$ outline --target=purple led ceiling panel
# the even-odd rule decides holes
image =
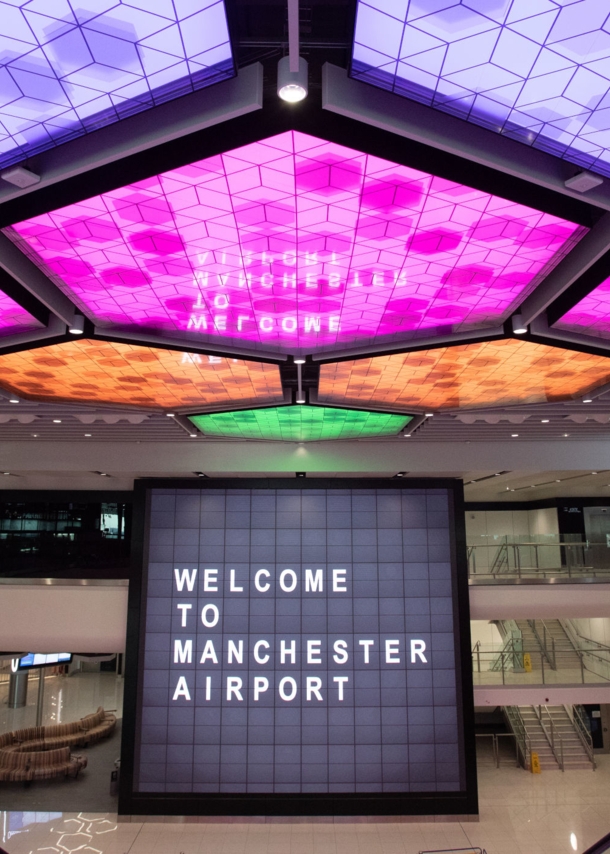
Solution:
[[[354,77],[395,92],[473,122],[606,175],[610,175],[610,5],[604,0],[444,0],[358,0],[352,71]]]
[[[31,331],[43,328],[43,324],[36,319],[11,298],[0,291],[0,337],[6,336],[18,333]]]
[[[585,232],[579,226],[513,202],[297,132],[291,131],[20,223],[6,232],[100,328],[139,328],[198,337],[199,342],[234,342],[277,352],[311,352],[353,344],[393,342],[440,331],[475,329],[500,324]]]
[[[234,69],[223,0],[40,0],[0,0],[0,168],[130,115],[234,75]]]
[[[555,328],[562,329],[605,339],[610,339],[610,278],[607,278],[597,287],[579,302],[554,324]]]

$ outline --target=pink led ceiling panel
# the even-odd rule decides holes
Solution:
[[[36,319],[11,298],[0,291],[0,337],[7,336],[13,334],[35,330],[43,328],[43,324]]]
[[[473,329],[499,324],[585,232],[581,227],[525,206],[297,132],[290,131],[20,223],[8,232],[99,327],[144,327],[159,332],[189,334],[204,342],[247,342],[251,348],[300,353],[349,345],[402,340],[431,332]]]
[[[610,278],[607,278],[596,288],[579,302],[553,325],[557,328],[606,339],[610,339]]]

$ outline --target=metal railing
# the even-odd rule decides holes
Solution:
[[[564,578],[568,580],[583,578],[600,578],[607,579],[610,574],[610,550],[605,543],[582,542],[538,541],[527,539],[523,541],[510,541],[506,538],[492,542],[469,544],[467,550],[470,581],[482,583],[504,582],[526,579],[544,581],[550,578]]]
[[[546,623],[542,620],[527,620],[527,624],[531,629],[537,641],[541,651],[546,658],[549,665],[553,670],[557,670],[556,661],[555,639],[547,628]],[[541,628],[542,634],[539,633]],[[572,645],[569,649],[572,650]]]
[[[547,706],[538,705],[533,707],[543,732],[546,737],[552,752],[562,772],[565,770],[564,763],[564,755],[563,740],[557,731],[551,714]]]
[[[492,763],[498,770],[501,766],[502,762],[500,744],[502,739],[513,739],[515,751],[515,763],[517,767],[521,765],[520,753],[516,735],[511,731],[506,733],[479,733],[475,734],[475,739],[478,739],[478,744],[484,744],[488,738],[491,742],[491,751]],[[480,763],[481,757],[477,755],[477,759]]]
[[[587,715],[582,705],[572,705],[574,706],[563,705],[574,726],[574,728],[585,750],[594,770],[596,770],[597,766],[594,756],[593,741],[587,722]]]
[[[546,651],[538,647],[529,646],[515,638],[509,638],[501,647],[493,644],[485,645],[479,642],[474,645],[471,652],[474,685],[510,684],[514,685],[539,684],[551,685],[564,684],[607,684],[610,680],[610,650],[606,657],[595,649],[589,649],[583,644],[579,646],[550,644]]]
[[[476,846],[474,847],[471,846],[466,848],[438,849],[432,850],[428,849],[420,851],[419,854],[456,854],[459,852],[463,852],[463,854],[487,854],[486,850]]]
[[[515,738],[518,763],[523,767],[527,767],[531,758],[531,742],[518,706],[508,706],[503,709],[510,728]]]

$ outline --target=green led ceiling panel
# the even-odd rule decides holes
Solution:
[[[362,438],[395,435],[411,421],[413,416],[302,405],[297,405],[190,416],[190,420],[206,435],[233,438],[293,441],[311,441]]]

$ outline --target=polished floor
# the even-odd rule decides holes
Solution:
[[[509,748],[503,752],[502,765],[497,770],[483,744],[479,759],[480,823],[451,821],[423,823],[396,820],[320,819],[191,819],[143,820],[139,817],[117,823],[117,814],[83,809],[70,800],[70,787],[61,787],[66,796],[63,810],[50,807],[41,812],[38,787],[19,788],[20,809],[14,809],[15,802],[0,801],[0,845],[11,854],[71,854],[76,851],[88,854],[353,854],[417,854],[422,851],[479,846],[491,854],[572,854],[583,851],[610,830],[610,755],[598,756],[598,770],[550,771],[536,776],[515,767]],[[101,705],[121,716],[123,681],[112,674],[81,673],[68,677],[50,677],[45,680],[44,722],[76,719]],[[0,731],[34,724],[38,682],[33,678],[26,708],[10,711],[6,706],[6,685],[0,685]]]
[[[583,851],[600,837],[610,831],[610,755],[601,755],[597,771],[548,772],[534,776],[507,763],[498,769],[482,761],[479,768],[480,804],[480,823],[445,822],[417,823],[390,820],[320,819],[265,820],[185,819],[117,821],[116,815],[72,812],[41,813],[20,811],[0,812],[0,845],[11,854],[70,854],[77,851],[87,854],[416,854],[421,851],[479,846],[491,854],[572,854]]]

